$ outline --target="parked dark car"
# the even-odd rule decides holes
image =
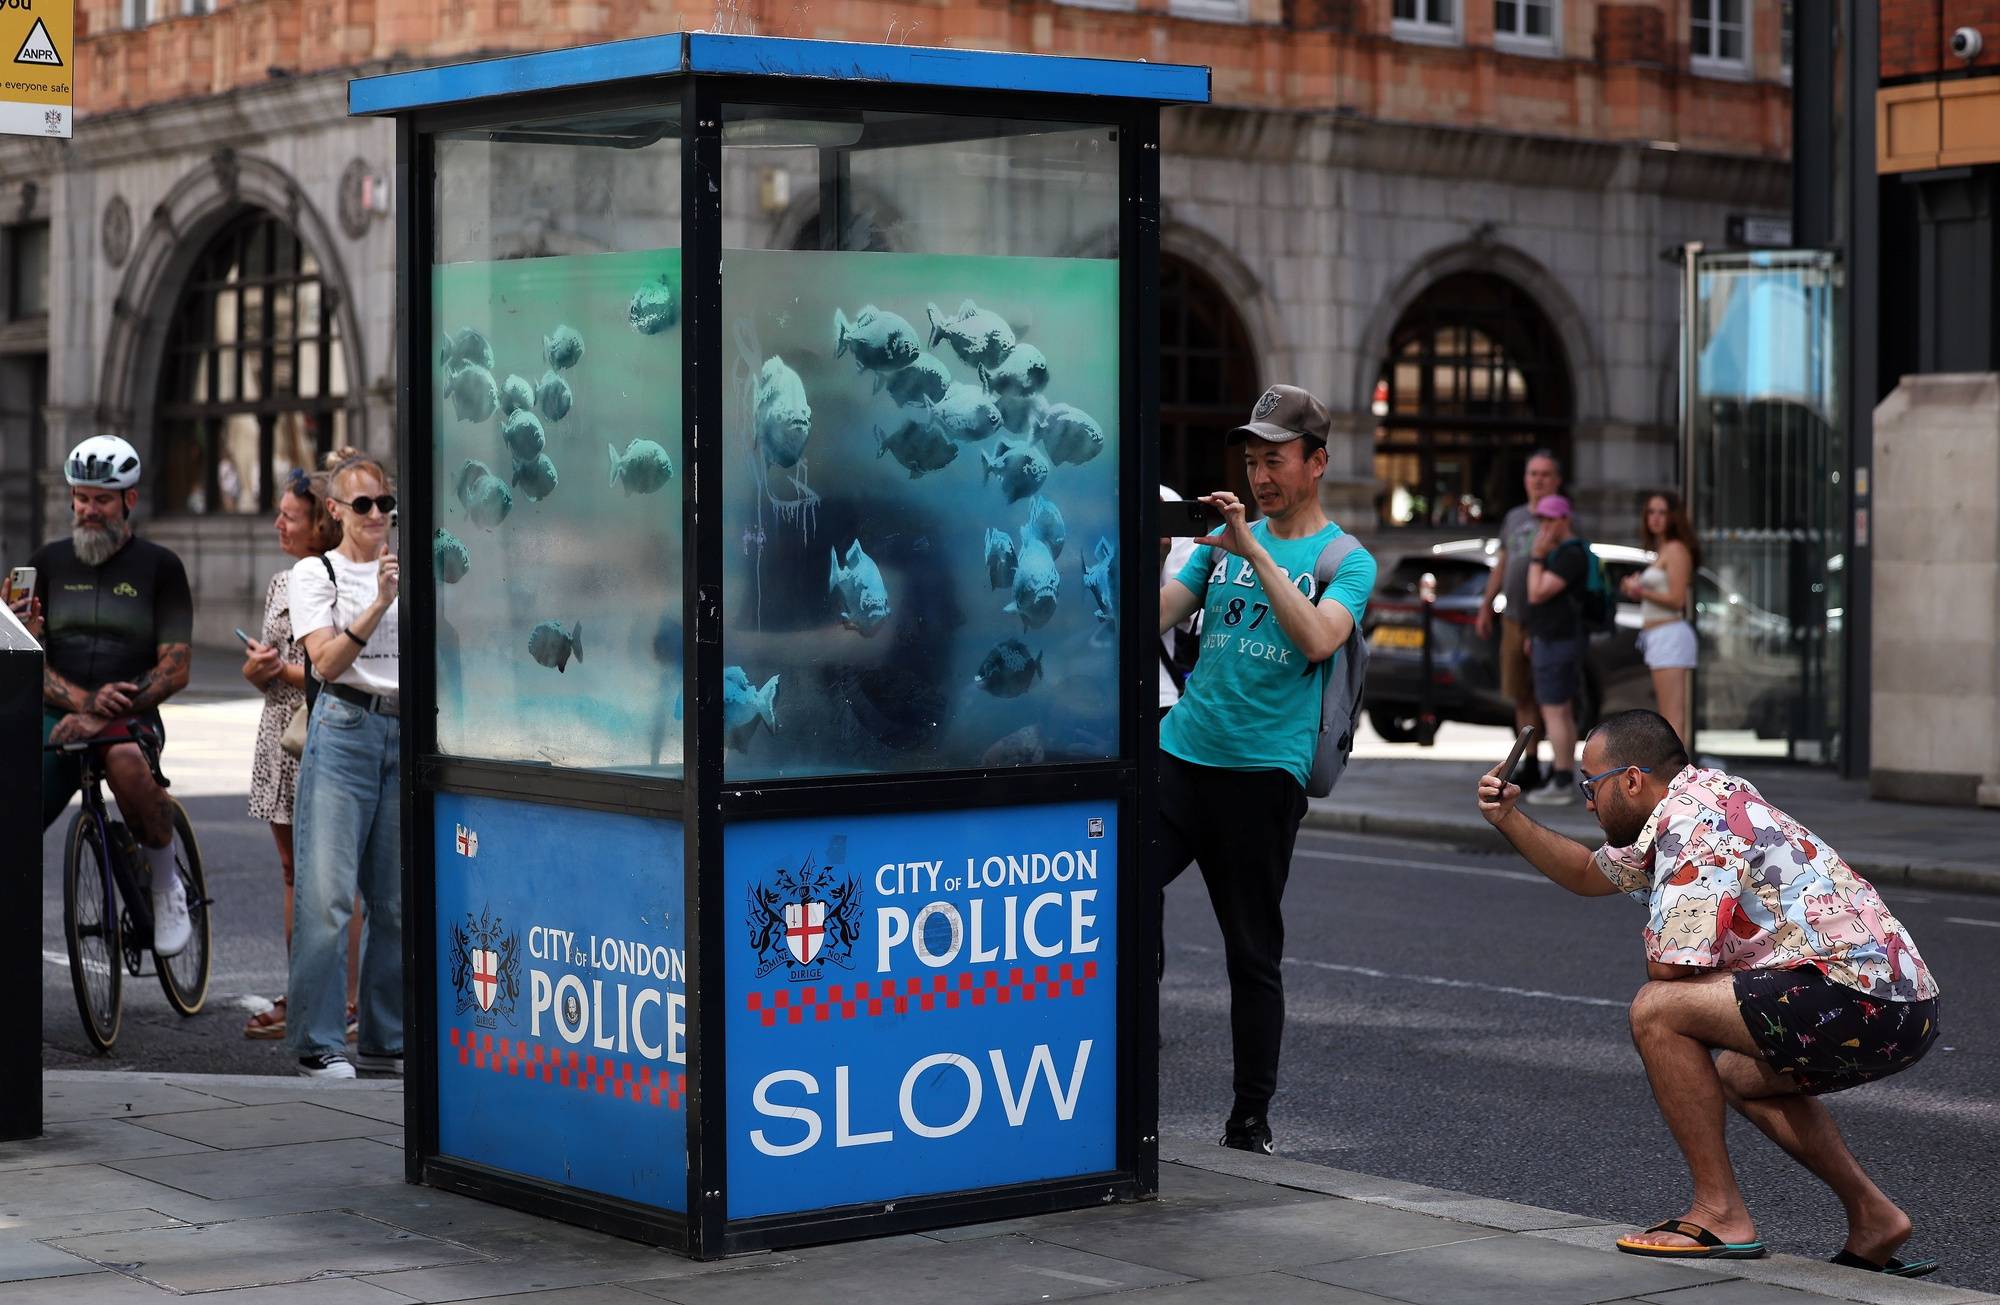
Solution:
[[[1402,557],[1379,582],[1363,620],[1371,651],[1364,701],[1372,728],[1387,742],[1417,740],[1422,680],[1422,618],[1417,586],[1427,571],[1438,583],[1432,630],[1432,707],[1439,720],[1511,727],[1514,717],[1513,703],[1500,692],[1497,656],[1503,623],[1496,618],[1490,639],[1478,638],[1475,620],[1499,547],[1498,540],[1468,540],[1436,545],[1428,553]],[[1604,712],[1652,705],[1651,681],[1635,642],[1641,626],[1639,604],[1619,600],[1614,630],[1590,638],[1578,711],[1579,727],[1587,731]],[[1643,569],[1651,559],[1647,552],[1624,545],[1592,544],[1614,595],[1622,578]],[[1495,600],[1496,613],[1504,610],[1504,595]]]
[[[1365,699],[1371,725],[1385,741],[1405,742],[1417,739],[1422,671],[1420,576],[1429,571],[1438,583],[1433,619],[1433,708],[1439,720],[1511,727],[1514,709],[1499,690],[1497,654],[1502,622],[1496,619],[1492,638],[1479,640],[1473,623],[1499,548],[1498,541],[1474,539],[1435,545],[1428,553],[1403,557],[1379,582],[1363,623],[1372,649]],[[1705,680],[1702,727],[1745,728],[1759,738],[1787,738],[1794,729],[1799,670],[1798,633],[1784,617],[1757,606],[1704,566],[1694,578],[1695,620],[1702,655],[1711,668]],[[1613,630],[1591,637],[1578,710],[1579,727],[1587,731],[1605,712],[1653,706],[1650,676],[1635,643],[1642,624],[1639,605],[1620,598]],[[1649,565],[1652,554],[1626,545],[1592,544],[1614,594],[1623,578]],[[1825,637],[1838,636],[1837,616],[1829,615]],[[1504,596],[1495,599],[1496,615],[1504,610]]]

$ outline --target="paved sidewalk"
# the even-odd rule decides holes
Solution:
[[[504,1300],[522,1305],[722,1305],[792,1299],[896,1305],[999,1305],[1109,1298],[1153,1305],[1256,1301],[1257,1305],[1572,1305],[1616,1301],[1671,1305],[1807,1305],[1819,1301],[1967,1305],[1999,1296],[1869,1275],[1790,1257],[1703,1267],[1640,1260],[1608,1250],[1615,1230],[1569,1215],[1222,1149],[1202,1139],[1164,1139],[1161,1200],[706,1263],[402,1182],[401,1084],[394,1082],[313,1083],[296,1079],[64,1072],[47,1076],[48,1135],[35,1142],[0,1144],[0,1303],[148,1302],[188,1293],[235,1305],[390,1305],[410,1301]]]
[[[1857,871],[1882,886],[1904,884],[2000,894],[2000,810],[1928,806],[1870,799],[1865,781],[1842,780],[1824,771],[1777,767],[1731,766],[1732,771],[1752,781],[1772,802],[1828,841]],[[1331,797],[1311,801],[1306,824],[1320,828],[1418,838],[1503,851],[1507,845],[1478,814],[1473,796],[1478,777],[1504,757],[1504,747],[1488,762],[1369,757],[1354,762]],[[1595,846],[1603,833],[1579,800],[1572,805],[1527,807],[1534,819]]]

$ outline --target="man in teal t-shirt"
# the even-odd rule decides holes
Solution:
[[[1243,444],[1249,483],[1263,519],[1248,522],[1246,505],[1225,491],[1203,497],[1223,510],[1225,522],[1161,589],[1161,634],[1202,608],[1202,650],[1182,698],[1162,719],[1159,798],[1162,821],[1158,881],[1162,890],[1191,863],[1199,865],[1222,933],[1230,985],[1235,1103],[1221,1139],[1223,1145],[1268,1154],[1274,1149],[1267,1111],[1275,1090],[1284,1016],[1282,899],[1318,736],[1322,680],[1364,613],[1377,565],[1365,548],[1350,552],[1322,593],[1315,567],[1327,544],[1342,532],[1320,508],[1317,485],[1327,466],[1328,413],[1304,390],[1280,384],[1260,397],[1249,423],[1231,432],[1231,442]]]

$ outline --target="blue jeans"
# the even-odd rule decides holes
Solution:
[[[364,935],[358,988],[359,1048],[365,1053],[400,1055],[403,1049],[402,908],[400,897],[400,722],[322,692],[313,710],[300,769],[294,819],[294,919],[287,1001],[287,1046],[297,1056],[345,1052],[346,939],[357,890],[364,904]]]

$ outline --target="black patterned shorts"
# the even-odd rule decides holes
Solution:
[[[1802,1094],[1817,1095],[1840,1091],[1898,1073],[1923,1057],[1938,1036],[1937,1001],[1895,1002],[1871,998],[1831,980],[1813,966],[1795,968],[1738,970],[1733,975],[1737,1006],[1766,1064],[1797,1084]]]

